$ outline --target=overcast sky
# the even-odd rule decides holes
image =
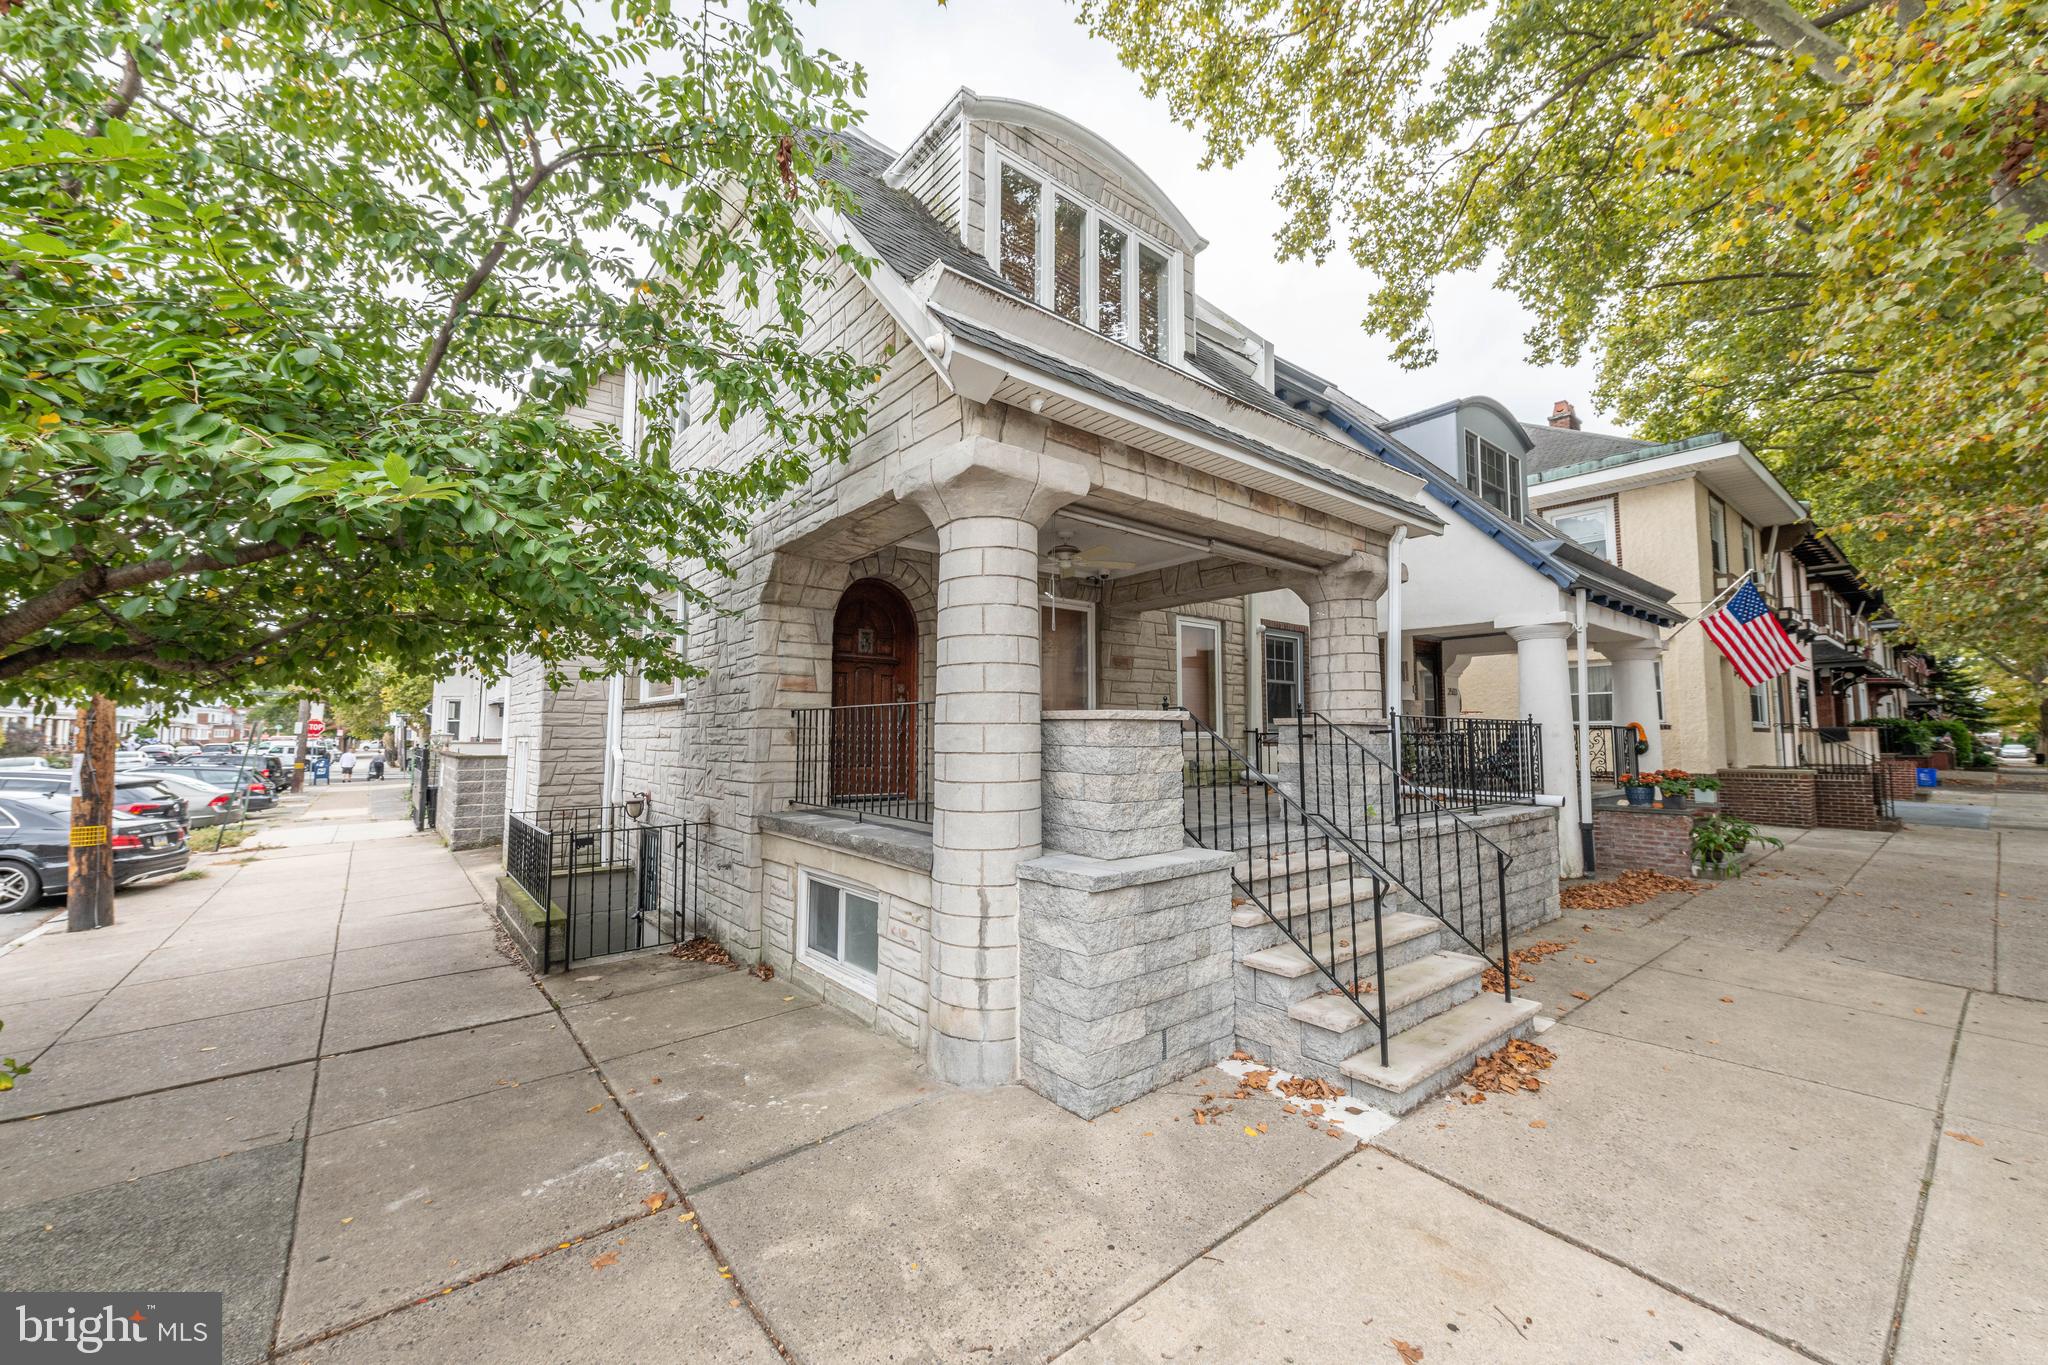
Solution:
[[[1512,298],[1489,287],[1488,278],[1470,273],[1443,280],[1432,312],[1441,360],[1429,369],[1409,372],[1390,362],[1386,343],[1359,327],[1369,277],[1344,258],[1322,265],[1277,262],[1273,238],[1283,217],[1273,201],[1277,162],[1267,153],[1229,170],[1198,171],[1202,142],[1170,120],[1163,102],[1149,102],[1109,45],[1088,35],[1060,0],[882,0],[818,0],[816,8],[795,11],[810,40],[866,67],[869,134],[899,150],[931,119],[957,87],[1037,102],[1073,118],[1110,140],[1147,170],[1210,242],[1195,264],[1198,292],[1275,343],[1280,353],[1338,383],[1385,414],[1397,415],[1476,392],[1494,396],[1525,420],[1543,420],[1556,399],[1571,399],[1590,428],[1615,429],[1591,408],[1591,367],[1536,366],[1527,361],[1522,341],[1527,319]]]

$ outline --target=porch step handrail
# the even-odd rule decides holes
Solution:
[[[1494,959],[1502,972],[1505,1000],[1513,1000],[1506,879],[1514,857],[1430,790],[1407,781],[1398,768],[1341,725],[1314,711],[1297,718],[1295,745],[1303,804],[1352,842],[1374,850],[1373,865],[1483,958]],[[1431,853],[1423,854],[1418,816],[1428,816],[1434,823]],[[1396,754],[1400,753],[1401,716],[1389,718]],[[1497,924],[1497,951],[1486,945],[1488,922]],[[1449,824],[1450,857],[1444,855],[1446,820]],[[1491,885],[1493,906],[1487,904]]]
[[[1352,1003],[1376,1031],[1382,1066],[1389,1064],[1383,906],[1387,878],[1367,850],[1309,810],[1274,779],[1184,707],[1168,707],[1181,714],[1183,725],[1183,824],[1186,835],[1201,847],[1238,854],[1230,869],[1233,885],[1298,947],[1315,969]],[[1370,884],[1371,984],[1361,979],[1359,913],[1361,870]],[[1348,925],[1349,937],[1339,937],[1340,915]],[[1346,856],[1341,865],[1331,855],[1333,850]],[[1368,994],[1380,1003],[1377,1009],[1365,1002]]]

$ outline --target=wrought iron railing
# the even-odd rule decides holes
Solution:
[[[1513,859],[1499,844],[1456,812],[1456,798],[1443,786],[1413,782],[1378,753],[1367,739],[1401,733],[1407,719],[1396,715],[1392,729],[1364,737],[1315,713],[1302,715],[1293,732],[1293,755],[1287,755],[1287,735],[1279,735],[1278,752],[1283,764],[1290,758],[1305,807],[1370,852],[1380,871],[1481,956],[1499,961],[1504,980],[1510,978],[1507,878]],[[1540,745],[1540,734],[1522,740],[1532,748]]]
[[[1855,736],[1847,728],[1817,727],[1799,729],[1796,734],[1796,750],[1800,766],[1821,768],[1862,767],[1877,763],[1880,757],[1880,748],[1874,736]]]
[[[1535,804],[1544,791],[1540,725],[1532,720],[1506,720],[1478,717],[1437,717],[1394,714],[1385,728],[1372,732],[1384,736],[1388,755],[1397,755],[1403,787],[1424,795],[1438,808],[1472,811],[1500,804]]]
[[[412,777],[411,803],[416,832],[436,824],[436,810],[438,794],[439,757],[431,743],[423,742],[416,746],[414,770]]]
[[[1587,766],[1593,785],[1619,788],[1628,786],[1641,777],[1639,742],[1634,728],[1629,724],[1589,723],[1577,727],[1585,745],[1580,760]]]
[[[683,942],[704,932],[701,875],[709,823],[635,820],[624,805],[562,808],[510,815],[506,838],[506,871],[543,910],[540,948],[544,973],[589,959]]]
[[[791,805],[929,825],[932,821],[931,702],[901,702],[794,709],[796,776]]]
[[[1383,917],[1386,882],[1364,849],[1309,811],[1258,765],[1183,708],[1173,708],[1183,716],[1183,825],[1188,837],[1204,848],[1232,851],[1231,878],[1239,894],[1262,911],[1376,1030],[1382,1066],[1388,1063]],[[1371,959],[1365,963],[1361,934],[1371,934]]]

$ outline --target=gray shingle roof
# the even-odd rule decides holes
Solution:
[[[1522,426],[1533,443],[1533,449],[1524,457],[1525,473],[1533,476],[1564,467],[1606,459],[1612,456],[1650,447],[1653,443],[1628,437],[1524,422]]]

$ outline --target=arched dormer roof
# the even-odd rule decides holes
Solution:
[[[982,120],[1021,127],[1067,142],[1093,159],[1145,197],[1161,218],[1187,243],[1190,251],[1201,251],[1208,243],[1173,201],[1139,164],[1095,131],[1066,116],[1038,104],[1011,98],[982,96],[963,86],[926,129],[914,139],[884,174],[887,183],[900,188],[905,170],[918,159],[928,142],[963,119]]]

